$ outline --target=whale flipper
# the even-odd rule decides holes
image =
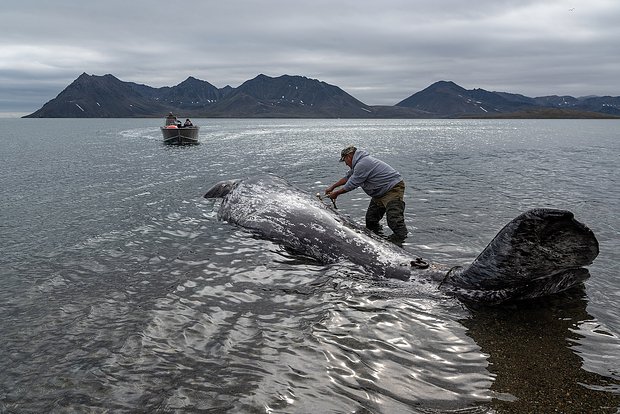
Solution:
[[[464,298],[479,301],[484,297],[489,302],[501,301],[509,299],[524,299],[548,295],[562,291],[582,282],[590,275],[582,266],[590,265],[600,252],[598,242],[592,231],[586,226],[576,220],[570,211],[551,209],[533,209],[522,214],[514,219],[503,228],[470,266],[450,274],[445,282],[456,288],[455,293]]]

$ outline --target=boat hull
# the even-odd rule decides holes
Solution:
[[[162,132],[165,145],[166,144],[175,145],[179,145],[198,144],[199,126],[194,126],[192,127],[184,127],[178,128],[162,127],[160,128]]]

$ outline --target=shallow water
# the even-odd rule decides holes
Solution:
[[[617,185],[620,147],[618,121],[420,120],[193,120],[202,127],[200,146],[168,148],[161,143],[158,120],[1,119],[0,182],[0,309],[4,316],[0,324],[0,412],[375,412],[616,412],[620,406],[620,331],[618,266],[620,201]],[[314,195],[346,172],[338,159],[340,149],[352,143],[365,148],[400,171],[408,182],[406,220],[411,232],[404,249],[448,266],[471,262],[506,222],[531,207],[567,208],[596,233],[602,250],[583,289],[537,303],[493,309],[470,309],[428,287],[378,279],[349,263],[323,266],[217,219],[217,203],[201,198],[206,189],[219,180],[272,172]],[[359,190],[338,198],[339,210],[361,223],[369,199]]]

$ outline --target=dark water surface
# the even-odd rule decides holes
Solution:
[[[620,301],[619,256],[620,198],[619,193],[620,125],[619,121],[557,120],[544,121],[358,120],[194,120],[202,126],[200,146],[168,148],[161,143],[158,120],[0,119],[0,385],[0,412],[21,413],[107,412],[354,413],[618,412],[620,405]],[[583,289],[544,301],[494,309],[469,309],[430,286],[377,279],[350,263],[324,266],[286,251],[274,243],[254,238],[242,229],[217,220],[217,203],[200,198],[218,180],[269,172],[278,174],[313,195],[344,175],[345,166],[338,162],[339,150],[350,143],[365,148],[400,171],[408,182],[406,219],[412,234],[404,248],[433,261],[454,265],[470,263],[506,222],[531,207],[567,208],[596,233],[602,250]],[[360,190],[338,198],[340,211],[362,223],[368,199]]]

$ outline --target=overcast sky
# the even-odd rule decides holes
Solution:
[[[83,72],[96,75],[112,74],[120,79],[156,87],[176,85],[191,76],[207,81],[218,87],[237,86],[261,73],[269,76],[300,75],[334,84],[369,105],[392,105],[439,80],[451,80],[468,89],[478,88],[535,96],[554,95],[620,95],[620,0],[425,0],[196,0],[188,1],[128,0],[89,1],[85,0],[10,0],[0,8],[0,112],[33,112],[59,93]]]

